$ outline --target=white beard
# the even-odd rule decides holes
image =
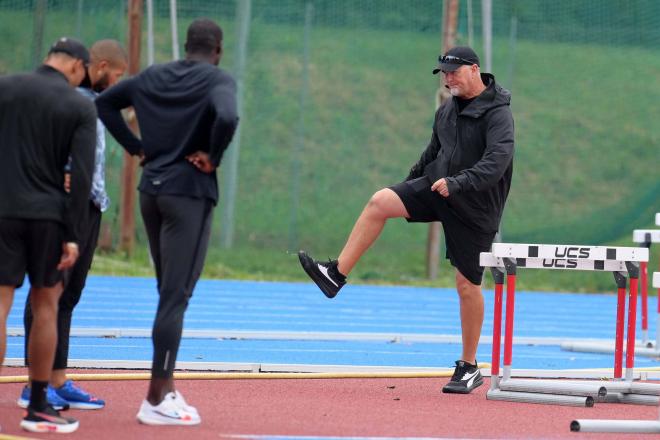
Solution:
[[[456,87],[451,87],[450,90],[450,94],[453,96],[458,97],[460,93],[460,89]]]

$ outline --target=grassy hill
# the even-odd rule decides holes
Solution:
[[[439,34],[426,32],[369,30],[318,26],[311,29],[308,92],[301,98],[304,68],[302,27],[262,23],[253,19],[249,42],[236,215],[236,242],[233,251],[219,250],[220,215],[217,211],[206,276],[270,279],[303,279],[294,252],[303,247],[318,256],[336,256],[365,202],[375,190],[402,180],[429,140],[438,78],[431,75],[439,45]],[[660,116],[660,51],[626,46],[624,62],[618,62],[610,46],[519,40],[513,49],[506,38],[494,40],[493,71],[500,83],[512,90],[516,135],[514,180],[503,222],[503,241],[629,245],[633,229],[652,226],[653,213],[660,211],[660,130],[656,127]],[[393,220],[350,278],[358,282],[427,283],[424,279],[424,253],[427,227]],[[31,17],[0,10],[0,46],[6,46],[0,70],[12,71],[24,68],[30,45]],[[604,291],[614,290],[611,274],[530,273],[521,278],[522,289]],[[97,259],[94,271],[142,274],[149,271],[143,243],[129,264],[114,254]],[[123,39],[122,18],[110,13],[92,17],[82,33],[86,41],[108,36]],[[116,227],[121,150],[111,142],[108,155],[108,177],[114,202],[104,221]],[[66,13],[52,12],[48,15],[47,42],[72,26]],[[157,62],[169,58],[167,22],[156,21]],[[227,42],[223,66],[232,71],[235,56],[232,23],[223,23]],[[441,279],[433,285],[452,285],[453,273],[443,260]],[[180,36],[190,20],[181,17]],[[297,187],[300,198],[293,199]]]

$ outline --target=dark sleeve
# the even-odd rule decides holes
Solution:
[[[430,141],[417,163],[412,166],[406,179],[406,181],[421,177],[424,172],[424,168],[436,158],[441,147],[439,139],[437,135],[436,126],[437,120],[440,110],[439,108],[435,115],[431,140]]]
[[[510,108],[506,106],[493,111],[488,116],[486,139],[486,148],[482,157],[475,165],[470,168],[462,170],[455,175],[447,178],[448,191],[452,195],[469,191],[481,191],[493,186],[501,179],[513,159],[514,149],[514,123]]]
[[[228,79],[217,85],[212,89],[209,96],[214,118],[211,134],[209,154],[212,162],[216,167],[220,164],[223,154],[229,145],[232,139],[238,124],[238,119],[236,97],[236,86],[234,80]]]
[[[89,202],[92,181],[94,168],[96,141],[97,117],[94,106],[91,101],[84,100],[80,113],[78,123],[71,139],[70,151],[71,173],[71,192],[66,201],[65,212],[65,242],[74,242],[79,243],[81,236],[81,223],[85,216],[85,211]]]
[[[132,105],[132,96],[137,85],[138,78],[134,77],[122,81],[109,88],[98,96],[95,101],[99,117],[113,137],[117,140],[128,153],[132,155],[139,155],[143,150],[142,142],[135,135],[127,125],[120,111]]]

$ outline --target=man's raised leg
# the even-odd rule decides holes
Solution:
[[[375,193],[368,202],[355,224],[347,241],[338,258],[338,269],[341,274],[347,276],[361,257],[377,239],[382,231],[387,220],[391,218],[410,217],[403,203],[397,194],[389,188],[385,188]]]
[[[299,251],[299,258],[304,270],[328,298],[333,298],[345,283],[345,279],[360,258],[376,240],[382,231],[387,219],[391,218],[408,217],[409,215],[403,203],[397,194],[389,188],[379,190],[373,195],[363,210],[355,224],[352,231],[337,260],[332,260],[326,263],[317,261],[303,251]]]

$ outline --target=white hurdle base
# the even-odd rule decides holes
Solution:
[[[614,392],[608,392],[605,396],[599,396],[595,399],[597,403],[616,403],[651,406],[658,406],[660,403],[660,397],[652,395],[635,394]]]
[[[567,406],[586,407],[593,407],[594,403],[594,398],[590,396],[571,396],[552,394],[530,393],[522,392],[504,391],[496,389],[487,391],[487,400],[494,400],[527,403],[546,404],[550,404]]]
[[[660,433],[660,416],[659,419],[654,421],[646,420],[575,420],[571,422],[570,430],[576,432],[605,432],[628,433]],[[653,404],[650,402],[655,401],[654,405],[658,405],[660,400],[656,391],[660,389],[660,385],[645,383],[634,383],[628,382],[629,388],[628,392],[619,393],[613,392],[604,397],[609,400],[615,397],[624,400],[631,399],[636,401],[629,403],[644,404]],[[653,286],[660,289],[660,272],[653,273]],[[660,212],[656,216],[656,223],[660,225]],[[632,392],[641,394],[629,394]]]
[[[500,381],[499,386],[501,390],[505,391],[550,394],[557,394],[566,396],[597,397],[605,397],[608,391],[602,382],[548,380],[516,379],[507,379]]]
[[[660,421],[636,420],[601,420],[595,419],[593,420],[575,420],[571,422],[570,430],[574,432],[602,432],[625,433],[660,433]]]

